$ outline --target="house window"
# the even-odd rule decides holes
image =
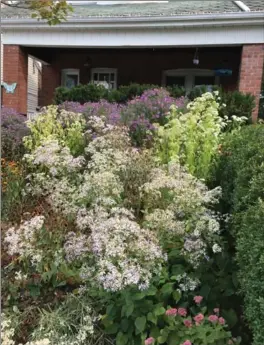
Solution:
[[[166,76],[166,86],[174,86],[176,85],[180,87],[184,87],[185,85],[185,77],[183,76]]]
[[[162,85],[164,86],[168,86],[175,85],[182,86],[188,91],[192,91],[193,87],[203,85],[207,85],[210,91],[212,85],[219,84],[219,77],[215,76],[215,72],[211,70],[197,69],[178,69],[174,70],[168,70],[163,72],[163,76]]]
[[[79,70],[77,69],[65,69],[63,70],[62,71],[62,86],[69,88],[72,88],[78,85],[79,83]]]
[[[116,89],[117,85],[117,69],[103,68],[93,68],[91,72],[91,81],[98,85],[102,85],[109,89]]]

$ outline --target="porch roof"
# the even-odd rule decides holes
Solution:
[[[70,15],[70,18],[126,18],[149,17],[169,17],[181,15],[191,15],[195,16],[200,14],[239,13],[243,12],[243,9],[237,5],[235,1],[230,0],[220,1],[179,1],[171,0],[166,3],[157,3],[127,4],[105,5],[92,4],[73,6],[74,10]],[[32,13],[30,10],[7,6],[1,9],[1,15],[2,19],[23,19],[30,18]],[[250,12],[264,12],[264,2],[261,0],[244,0],[243,2],[250,10]]]

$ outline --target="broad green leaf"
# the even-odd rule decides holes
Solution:
[[[157,316],[163,315],[166,311],[164,307],[159,307],[154,310],[154,314]]]
[[[134,310],[134,305],[132,301],[130,304],[126,306],[126,316],[128,317],[132,314]]]
[[[158,327],[155,326],[151,328],[150,333],[150,337],[152,337],[156,339],[160,336],[160,331]]]
[[[168,283],[164,285],[161,289],[161,293],[165,295],[168,295],[172,293],[174,288],[174,283]]]
[[[128,341],[128,335],[121,332],[118,332],[116,339],[116,345],[126,345]]]
[[[139,292],[141,293],[137,293],[133,296],[133,300],[141,300],[142,299],[147,295],[143,292]]]
[[[173,297],[177,304],[180,300],[181,298],[181,291],[179,290],[175,290],[173,293]]]
[[[143,332],[145,328],[146,322],[146,317],[144,316],[140,317],[137,317],[135,321],[135,325],[137,329],[139,332]]]
[[[152,313],[149,312],[147,315],[147,320],[151,322],[156,325],[157,323],[157,316]]]
[[[171,332],[169,336],[168,343],[168,345],[172,345],[179,344],[180,342],[179,332],[177,331],[173,331],[175,332]]]
[[[153,286],[149,288],[146,292],[146,296],[154,296],[157,292],[157,288],[156,288]]]

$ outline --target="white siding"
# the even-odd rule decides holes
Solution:
[[[28,92],[27,99],[28,115],[33,115],[36,111],[37,106],[38,108],[38,99],[39,79],[41,71],[41,63],[29,56],[28,61]]]

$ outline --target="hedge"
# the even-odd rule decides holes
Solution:
[[[82,103],[91,102],[98,102],[101,98],[113,103],[124,103],[132,99],[137,96],[141,96],[143,92],[150,89],[158,88],[161,86],[149,84],[132,84],[124,86],[120,86],[117,90],[107,90],[102,86],[91,83],[84,85],[79,85],[71,89],[60,87],[55,90],[54,99],[55,104],[60,104],[66,101],[73,101]],[[169,87],[168,86],[168,90],[173,97],[177,98],[185,95],[185,89],[177,86]]]
[[[223,199],[224,211],[231,213],[231,225],[230,229],[235,239],[236,254],[236,258],[239,269],[238,275],[241,288],[241,292],[244,297],[244,312],[250,328],[253,334],[253,345],[264,345],[264,235],[264,148],[263,144],[264,140],[264,124],[258,124],[244,127],[239,131],[226,134],[225,139],[221,148],[221,153],[215,183],[220,184],[223,189]]]

